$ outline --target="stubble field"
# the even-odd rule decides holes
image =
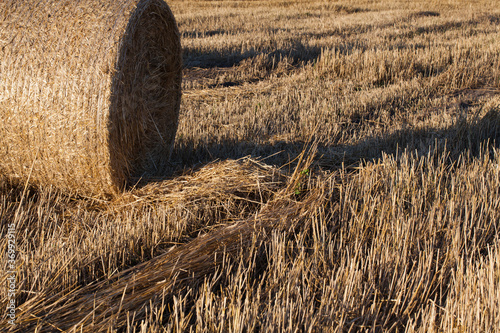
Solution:
[[[7,274],[0,274],[1,327],[13,332],[101,331],[152,332],[380,332],[500,332],[500,27],[500,9],[496,1],[316,1],[284,1],[168,1],[180,28],[184,62],[182,106],[170,173],[166,180],[143,184],[109,200],[69,196],[49,187],[32,188],[0,181],[0,252],[8,253],[8,225],[16,225],[16,326],[7,324]],[[7,256],[1,256],[1,270],[8,272]]]

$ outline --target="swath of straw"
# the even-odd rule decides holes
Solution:
[[[251,192],[261,197],[255,203],[260,204],[267,200],[278,190],[282,187],[287,178],[274,167],[265,164],[248,156],[236,160],[214,161],[204,166],[199,170],[169,180],[149,183],[130,192],[125,193],[113,201],[109,206],[109,210],[118,211],[125,207],[139,207],[145,205],[154,206],[159,204],[174,207],[180,204],[186,206],[197,204],[201,201],[206,202],[211,200],[215,202],[232,199],[239,199],[251,202]]]
[[[288,182],[286,187],[276,193],[273,199],[265,204],[255,216],[212,231],[153,259],[123,271],[113,278],[79,289],[53,296],[47,299],[36,298],[28,301],[19,308],[18,324],[13,332],[19,332],[24,329],[51,330],[75,330],[86,332],[105,331],[111,327],[118,328],[127,325],[127,313],[134,313],[134,317],[137,321],[144,316],[150,303],[159,301],[163,295],[168,300],[175,291],[175,286],[202,281],[206,275],[214,273],[224,262],[224,258],[242,256],[252,253],[252,248],[268,241],[273,230],[290,232],[300,225],[307,223],[311,208],[322,204],[326,197],[324,188],[320,186],[310,189],[300,201],[294,200],[293,193],[302,177],[301,171],[310,167],[314,157],[315,145],[308,150],[304,150],[299,157],[298,164]]]

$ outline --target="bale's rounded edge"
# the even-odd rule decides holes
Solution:
[[[181,95],[182,67],[182,53],[179,33],[175,19],[168,5],[162,0],[144,0],[139,2],[131,16],[120,44],[112,84],[108,126],[109,130],[108,142],[112,180],[118,189],[122,190],[128,185],[135,184],[138,180],[164,176],[172,150],[178,123]]]

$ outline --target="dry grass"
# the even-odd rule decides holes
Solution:
[[[47,187],[26,189],[3,181],[0,186],[1,251],[7,252],[7,224],[16,224],[18,257],[17,326],[9,328],[15,332],[60,330],[151,332],[268,332],[342,332],[346,331],[465,332],[500,331],[500,268],[499,264],[500,174],[500,11],[495,1],[399,2],[395,0],[335,2],[291,1],[169,1],[181,32],[184,63],[183,98],[176,141],[167,180],[142,184],[110,200],[85,199]],[[0,303],[2,309],[8,300],[2,291]],[[316,143],[303,150],[308,139]],[[3,289],[7,276],[0,275]]]
[[[177,126],[180,103],[181,75],[181,49],[178,30],[173,15],[164,1],[154,0],[92,1],[87,2],[34,0],[21,2],[9,0],[0,3],[0,55],[1,61],[0,102],[0,171],[12,181],[24,183],[30,177],[30,183],[55,186],[67,192],[99,197],[116,193],[138,178],[165,173]]]

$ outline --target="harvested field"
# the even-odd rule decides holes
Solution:
[[[111,197],[80,197],[69,190],[4,179],[0,181],[0,251],[8,255],[10,235],[15,235],[16,259],[1,258],[0,308],[8,307],[11,264],[15,270],[15,325],[9,324],[9,311],[0,312],[1,323],[10,331],[160,332],[500,332],[500,9],[494,1],[342,1],[284,1],[168,1],[181,35],[183,64],[182,98],[177,135],[164,179],[147,180]]]

